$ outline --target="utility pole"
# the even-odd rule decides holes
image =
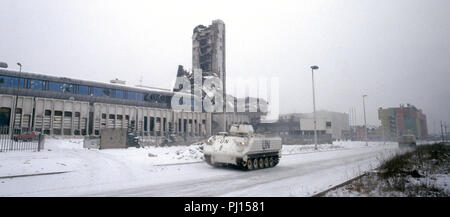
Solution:
[[[352,133],[352,128],[351,130],[352,124],[352,119],[351,114],[352,116],[352,111],[350,107],[349,110],[349,137],[351,141]],[[347,139],[348,141],[348,138]]]
[[[364,124],[365,138],[366,146],[368,146],[368,133],[366,119],[365,104],[365,97],[367,97],[367,95],[363,95],[363,101],[364,117]]]
[[[357,121],[356,109],[357,108],[353,107],[353,134],[355,139],[356,139]]]
[[[446,123],[441,121],[441,130],[442,138],[444,143],[447,142],[447,127]],[[443,131],[442,129],[443,127]]]
[[[448,136],[447,129],[447,125],[444,121],[444,130],[445,136],[444,134],[445,142],[447,142],[447,134]]]
[[[14,133],[14,129],[16,116],[16,112],[18,103],[18,99],[20,87],[20,82],[21,78],[20,77],[22,68],[22,64],[18,62],[17,64],[19,67],[19,74],[17,82],[18,82],[16,92],[15,103],[13,108],[15,109],[12,112],[12,117],[9,132],[12,140]]]
[[[381,124],[383,125],[381,126],[382,130],[383,144],[386,144],[385,135],[385,124],[383,124],[383,120]]]
[[[315,66],[311,66],[312,74],[312,79],[313,97],[313,113],[314,131],[314,136],[315,150],[317,150],[317,130],[316,125],[317,127],[316,121],[316,117],[315,100],[315,95],[314,78],[314,70],[319,69],[319,67],[314,65]]]

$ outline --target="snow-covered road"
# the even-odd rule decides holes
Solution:
[[[27,173],[71,171],[63,174],[14,178],[10,179],[0,178],[0,196],[310,196],[359,175],[364,172],[377,167],[383,159],[387,158],[399,151],[395,143],[382,144],[378,143],[371,143],[367,146],[360,142],[338,142],[331,145],[323,145],[319,147],[319,151],[314,151],[312,146],[283,146],[283,156],[278,166],[274,168],[252,171],[242,171],[229,168],[214,168],[200,161],[201,153],[197,145],[182,147],[110,150],[91,150],[83,149],[78,140],[66,141],[52,140],[43,152],[21,153],[0,153],[0,177]],[[178,163],[199,162],[199,163],[180,164]]]
[[[197,179],[185,180],[164,184],[156,184],[147,186],[116,191],[103,192],[99,194],[93,194],[89,196],[203,196],[309,196],[323,190],[359,175],[363,172],[377,167],[380,159],[392,154],[397,146],[389,145],[391,146],[365,147],[361,147],[348,149],[291,155],[285,156],[277,167],[268,169],[248,172],[231,169],[221,168],[214,168],[204,164],[180,166],[176,169],[187,169],[196,174],[215,172],[220,172],[216,176],[208,177],[200,177]]]

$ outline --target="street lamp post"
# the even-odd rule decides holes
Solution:
[[[10,129],[11,138],[12,138],[14,134],[13,130],[14,132],[15,121],[16,117],[16,113],[18,101],[19,92],[20,88],[20,77],[22,66],[21,62],[16,64],[19,66],[19,77],[17,81],[18,82],[17,87],[15,100],[14,109],[12,112],[12,118],[11,122],[12,122],[10,126],[11,126]]]
[[[314,131],[314,136],[315,150],[317,150],[317,131],[316,116],[315,99],[315,95],[314,78],[314,70],[320,69],[319,68],[319,67],[315,65],[313,66],[311,66],[312,72],[312,78],[313,96],[313,113]]]
[[[364,117],[364,122],[365,138],[366,146],[368,146],[368,135],[367,126],[366,119],[365,104],[365,97],[367,97],[367,95],[363,95],[363,101]]]

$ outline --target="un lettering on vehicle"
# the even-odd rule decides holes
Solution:
[[[262,143],[262,148],[263,150],[270,149],[270,140],[263,140]]]

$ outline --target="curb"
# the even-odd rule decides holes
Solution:
[[[72,172],[74,171],[63,171],[61,172],[53,172],[47,173],[31,174],[18,175],[10,176],[6,176],[0,177],[0,179],[17,178],[23,177],[38,176],[50,175],[61,174]]]
[[[309,197],[322,197],[327,193],[338,188],[346,185],[358,179],[359,179],[368,174],[369,173],[365,173],[363,174],[346,181],[342,183],[332,187],[324,191],[318,193],[311,196]]]
[[[181,165],[196,164],[201,163],[206,161],[196,161],[194,162],[179,163],[165,164],[157,164],[153,166],[170,166]]]

